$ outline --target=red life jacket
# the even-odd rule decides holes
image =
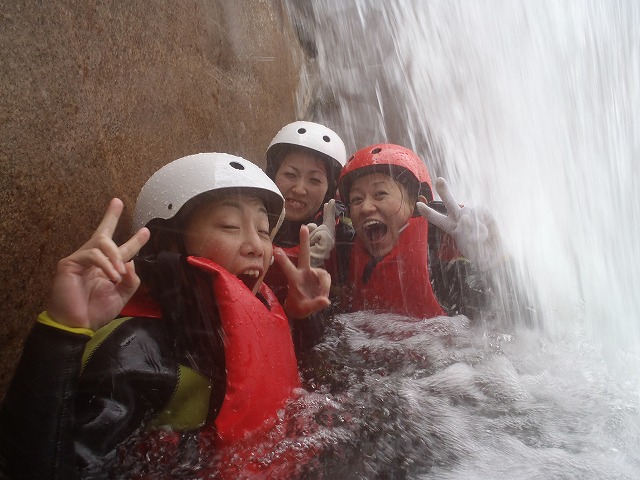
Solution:
[[[225,358],[227,374],[225,398],[215,422],[217,436],[221,444],[227,444],[244,438],[247,434],[262,429],[267,420],[275,418],[276,414],[292,396],[293,389],[301,386],[288,320],[276,297],[266,284],[262,283],[260,291],[271,307],[271,311],[254,295],[249,292],[245,284],[236,277],[207,259],[196,257],[188,257],[189,263],[211,274],[213,288],[224,334]]]
[[[352,249],[349,265],[349,278],[353,289],[350,293],[352,298],[346,298],[350,311],[369,310],[380,312],[393,313],[420,318],[428,318],[447,315],[436,299],[431,285],[428,264],[428,222],[422,217],[414,217],[409,220],[408,226],[402,231],[397,243],[390,252],[371,268],[365,268],[373,259],[357,236]],[[365,270],[370,270],[366,279]]]
[[[241,280],[210,260],[199,257],[187,257],[189,264],[211,275],[213,293],[218,307],[224,338],[226,373],[226,393],[220,410],[215,420],[215,426],[205,427],[201,433],[218,446],[230,444],[264,428],[291,397],[293,389],[301,386],[287,317],[272,291],[263,283],[259,290],[270,306],[270,310],[251,292]],[[122,315],[133,316],[161,317],[161,312],[156,303],[142,292],[135,296],[123,310]]]

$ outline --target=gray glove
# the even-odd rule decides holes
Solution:
[[[436,189],[447,209],[447,215],[443,215],[421,202],[417,202],[417,208],[420,214],[433,224],[452,236],[455,240],[457,247],[462,254],[477,266],[479,270],[486,272],[490,271],[502,261],[505,256],[503,244],[498,229],[496,220],[488,210],[482,207],[461,207],[454,198],[445,179],[440,177],[435,182]]]
[[[332,199],[324,205],[323,216],[323,224],[319,226],[314,223],[307,224],[310,234],[309,240],[310,246],[311,266],[316,268],[323,267],[324,263],[329,257],[335,245],[335,200]]]

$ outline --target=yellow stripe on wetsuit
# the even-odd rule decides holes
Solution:
[[[170,426],[172,429],[181,431],[195,429],[201,427],[206,421],[208,414],[211,385],[208,379],[190,368],[179,364],[177,373],[178,377],[177,386],[163,411],[149,424],[149,428],[154,428]],[[82,360],[83,369],[93,353],[117,328],[132,317],[122,317],[114,320],[94,333],[91,339],[86,345]]]

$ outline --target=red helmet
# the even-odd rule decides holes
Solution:
[[[429,202],[433,199],[431,178],[424,162],[411,150],[401,146],[392,144],[376,144],[361,149],[354,153],[347,161],[346,165],[342,170],[339,180],[339,189],[341,198],[348,203],[350,189],[354,180],[361,176],[376,172],[381,172],[389,174],[395,178],[400,174],[409,171],[420,186],[419,193],[426,197]]]

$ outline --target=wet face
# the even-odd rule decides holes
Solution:
[[[398,240],[402,229],[406,226],[414,211],[415,201],[410,199],[406,188],[384,173],[373,173],[356,179],[353,183],[349,195],[349,210],[351,219],[357,235],[372,256],[381,257],[389,253]]]
[[[267,211],[262,200],[256,197],[239,195],[228,195],[213,199],[201,205],[189,216],[184,235],[184,243],[188,254],[203,257],[213,261],[241,279],[249,288],[255,291],[260,284],[271,262],[273,250],[271,241]]]
[[[277,172],[274,181],[282,193],[285,199],[286,219],[292,221],[303,221],[314,215],[321,207],[328,190],[328,183],[326,167],[323,161],[304,151],[296,150],[286,155]]]

